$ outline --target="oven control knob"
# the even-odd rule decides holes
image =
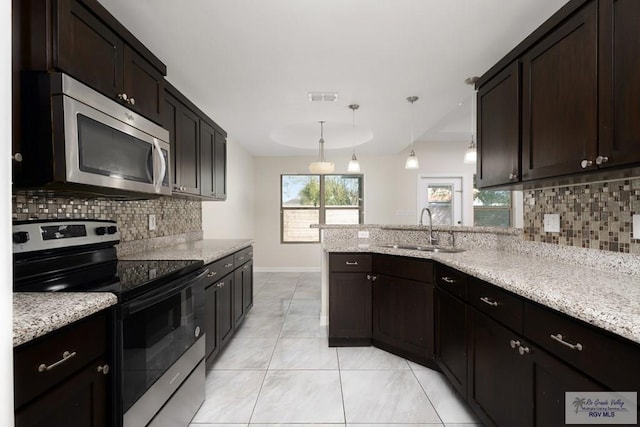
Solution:
[[[25,243],[30,239],[29,234],[28,232],[24,231],[21,231],[13,233],[13,242],[17,244],[21,244]]]
[[[106,234],[107,232],[107,227],[97,227],[95,230],[96,234],[101,236]]]
[[[200,328],[198,325],[195,329],[195,336],[196,338],[199,337],[200,333]]]
[[[117,227],[115,226],[109,226],[107,229],[107,233],[110,234],[115,234],[117,231]]]

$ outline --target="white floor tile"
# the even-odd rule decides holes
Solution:
[[[311,299],[311,300],[298,299],[294,299],[289,306],[288,315],[300,316],[305,317],[312,317],[319,318],[321,310],[321,304],[320,300]]]
[[[270,423],[268,424],[256,423],[252,423],[248,425],[251,427],[344,427],[345,425],[344,423],[340,423],[324,424],[326,423],[318,424],[320,423],[304,424],[295,423],[277,424]],[[381,427],[380,425],[376,427]]]
[[[261,302],[259,303],[254,301],[254,305],[251,309],[247,315],[247,318],[255,316],[272,317],[284,317],[287,313],[289,309],[290,305],[290,301],[286,300],[287,301],[282,301],[273,303],[269,303]]]
[[[226,423],[222,424],[214,423],[216,424],[208,423],[192,423],[188,426],[191,427],[246,427],[249,425],[246,423]]]
[[[327,337],[327,326],[320,326],[319,318],[303,316],[288,315],[285,320],[281,335],[281,337],[300,338],[323,338]]]
[[[212,369],[254,369],[265,370],[267,369],[276,344],[277,337],[263,338],[235,336],[234,337],[228,347],[224,349],[220,355],[213,364]]]
[[[214,370],[207,373],[206,384],[206,399],[191,423],[249,423],[266,371],[232,371]]]
[[[251,420],[254,423],[344,423],[344,416],[340,386],[339,371],[283,371],[268,371]]]
[[[411,369],[411,370],[415,371],[422,370],[431,370],[431,369],[425,366],[415,363],[411,361],[407,361]]]
[[[284,323],[285,317],[274,317],[255,315],[253,315],[246,318],[235,334],[234,339],[240,337],[245,338],[249,337],[258,338],[263,338],[270,337],[277,338],[281,331]]]
[[[328,347],[327,339],[322,338],[281,338],[278,342],[268,369],[321,369],[338,370],[338,362],[336,349]]]
[[[376,423],[372,424],[368,423],[347,423],[346,426],[349,427],[441,427],[445,426],[441,423],[407,423],[403,424],[389,423]]]
[[[376,370],[374,371],[341,371],[342,386],[347,423],[440,423],[439,417],[411,371],[382,371]]]
[[[406,360],[387,352],[374,347],[340,347],[338,350],[339,361],[341,370],[410,370],[409,366]]]
[[[432,370],[420,370],[414,372],[420,384],[427,394],[438,414],[444,423],[478,423],[478,420],[468,406],[457,394],[443,374]]]

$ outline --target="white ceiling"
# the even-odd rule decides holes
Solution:
[[[414,105],[414,134],[417,141],[468,141],[470,137],[472,88],[463,82],[469,76],[481,75],[564,4],[566,0],[163,0],[100,0],[102,4],[167,65],[169,80],[227,131],[232,139],[257,156],[303,155],[316,153],[320,130],[317,121],[325,120],[325,149],[348,147],[352,145],[352,112],[347,105],[357,102],[361,107],[356,113],[356,141],[358,154],[396,154],[410,143],[411,106],[405,99],[413,94],[421,97]],[[339,97],[336,103],[310,103],[307,96],[308,91],[338,91]]]

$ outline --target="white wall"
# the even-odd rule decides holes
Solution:
[[[408,171],[403,168],[408,151],[396,155],[371,157],[359,156],[361,171],[364,175],[365,205],[365,223],[376,224],[415,224],[417,215],[417,190],[418,176],[431,174],[438,175],[447,174],[466,178],[463,182],[464,190],[470,193],[472,186],[471,178],[475,170],[475,165],[465,165],[462,161],[467,142],[416,143],[415,150],[420,162],[420,169],[416,171]],[[280,174],[308,173],[308,163],[316,158],[311,157],[254,157],[255,221],[255,265],[257,270],[319,270],[321,253],[319,244],[280,244]],[[346,152],[339,153],[329,152],[327,158],[336,163],[336,173],[346,173],[346,166],[351,154]],[[473,217],[467,211],[466,218]],[[466,209],[472,209],[469,203]],[[403,216],[403,211],[409,213]]]
[[[7,143],[11,140],[11,97],[7,96],[11,91],[11,1],[2,1],[0,7],[0,93],[5,95],[0,99],[0,140],[4,141],[0,146],[0,265],[0,334],[0,398],[0,425],[9,427],[13,426],[13,378],[12,311],[12,279],[12,264],[10,236],[11,230],[11,144]]]
[[[258,211],[254,201],[254,178],[253,157],[241,146],[229,138],[227,142],[227,201],[210,201],[202,203],[202,225],[204,233],[204,238],[254,238],[254,212]]]

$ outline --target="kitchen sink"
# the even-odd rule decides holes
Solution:
[[[457,253],[465,251],[465,249],[451,247],[439,246],[421,245],[407,244],[381,244],[376,247],[398,249],[413,250],[429,252],[440,253]]]

